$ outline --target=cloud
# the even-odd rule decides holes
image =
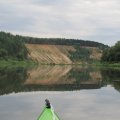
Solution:
[[[120,37],[120,6],[119,8],[120,1],[118,0],[100,0],[102,1],[94,0],[74,0],[76,1],[70,0],[52,0],[54,1],[46,0],[14,0],[8,1],[10,0],[3,0],[5,1],[0,1],[0,29],[3,30],[20,34],[26,35],[30,35],[40,37],[59,37],[70,38],[85,39],[89,39],[109,44],[109,45],[113,45]]]

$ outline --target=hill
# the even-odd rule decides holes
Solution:
[[[46,64],[71,64],[78,63],[76,64],[80,63],[78,64],[85,62],[89,62],[95,60],[93,61],[98,60],[100,60],[102,55],[102,50],[98,49],[100,48],[94,47],[77,47],[76,49],[76,46],[59,45],[48,45],[32,44],[26,44],[26,46],[29,52],[29,55],[27,56],[33,60],[39,62],[37,63]]]
[[[99,60],[101,59],[102,51],[103,50],[109,46],[97,42],[91,41],[81,40],[71,39],[53,38],[37,38],[29,37],[25,36],[13,35],[10,33],[0,32],[0,59],[11,59],[22,60],[30,58],[31,59],[40,63],[41,64],[68,64],[86,62],[90,62],[95,60]]]

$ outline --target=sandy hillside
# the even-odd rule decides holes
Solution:
[[[102,56],[102,50],[99,49],[95,47],[91,48],[89,49],[91,49],[91,53],[92,53],[90,56],[91,60],[92,59],[100,60]]]
[[[30,44],[26,44],[27,50],[28,48],[30,55],[29,53],[29,57],[33,59],[34,60],[38,61],[39,63],[46,64],[53,64],[51,63],[58,64],[71,64],[72,62],[69,58],[69,51],[73,51],[75,50],[72,46],[68,46],[54,45],[44,45]]]
[[[76,50],[73,46],[59,45],[49,45],[33,44],[26,44],[26,46],[29,52],[29,56],[31,59],[36,61],[41,64],[70,64],[74,63],[70,60],[70,51],[76,51]],[[94,47],[84,47],[90,50],[91,52],[90,59],[99,60],[100,60],[102,55],[102,51],[98,48]]]

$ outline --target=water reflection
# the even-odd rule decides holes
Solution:
[[[21,87],[25,80],[26,78],[27,80],[27,70],[24,68],[0,68],[0,95],[9,93],[14,92],[19,92],[20,89],[21,91]]]
[[[63,66],[56,66],[42,65],[44,66],[39,66],[31,69],[27,68],[21,68],[23,67],[15,68],[0,68],[0,95],[2,95],[14,92],[29,91],[62,91],[86,89],[98,89],[104,86],[108,85],[112,85],[116,90],[120,91],[120,70],[109,69],[101,68],[101,69],[89,67],[88,66],[84,67],[80,66],[69,66],[71,65]]]

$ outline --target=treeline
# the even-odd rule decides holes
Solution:
[[[120,62],[120,41],[118,41],[115,45],[111,47],[104,50],[103,52],[102,59],[100,59],[104,62]]]
[[[74,45],[85,46],[94,47],[98,47],[102,49],[107,48],[105,47],[109,47],[108,46],[101,43],[92,41],[84,40],[72,39],[58,38],[37,38],[24,36],[23,38],[23,36],[15,35],[10,34],[11,33],[0,32],[1,34],[5,34],[7,37],[9,33],[9,37],[10,36],[14,38],[15,36],[15,38],[19,38],[19,40],[25,43],[32,44],[43,44],[58,45]]]
[[[88,49],[83,47],[75,46],[76,51],[71,51],[70,54],[70,59],[74,62],[80,62],[80,61],[84,62],[88,61],[86,62],[90,61],[90,57],[91,51]]]
[[[107,47],[108,47],[108,46],[101,43],[96,42],[92,41],[88,41],[75,39],[71,39],[57,38],[37,38],[27,37],[24,39],[25,43],[34,44],[43,44],[58,45],[72,45],[83,46],[96,47],[100,47],[98,48],[103,49]]]
[[[6,60],[10,58],[12,59],[21,60],[26,59],[27,57],[27,50],[24,44],[21,39],[22,38],[18,36],[14,36],[9,33],[1,32],[0,33],[0,59],[6,59]]]

